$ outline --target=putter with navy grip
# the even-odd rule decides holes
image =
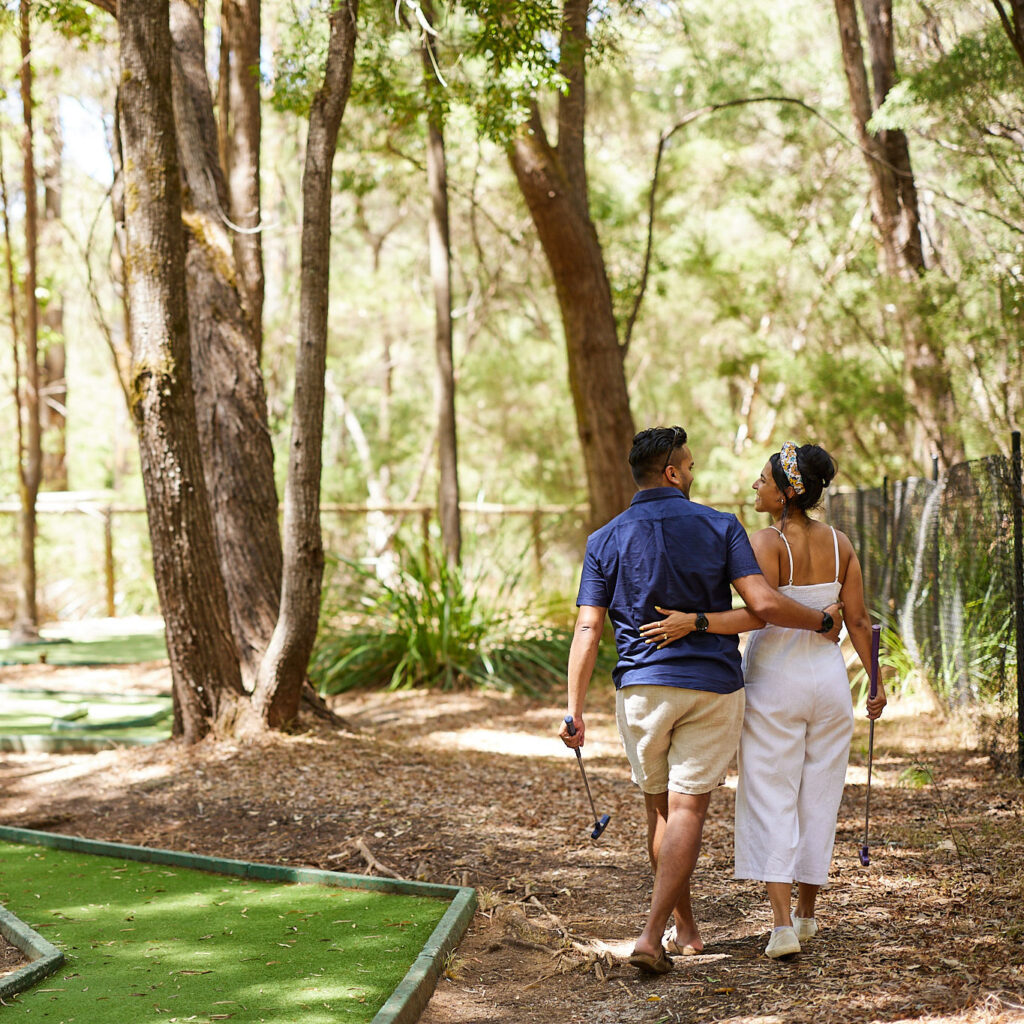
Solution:
[[[868,839],[868,831],[870,807],[870,793],[873,758],[873,742],[875,721],[871,719],[869,729],[869,759],[867,783],[864,841],[859,853],[860,861],[863,867],[870,866]],[[875,623],[872,627],[871,659],[870,672],[869,697],[874,698],[877,694],[879,663],[879,655],[881,626]]]
[[[610,815],[605,814],[598,817],[583,764],[580,751],[578,747],[574,749],[595,820],[594,830],[591,834],[591,839],[598,839],[606,828],[610,820]],[[572,715],[566,715],[564,719],[570,736],[576,735]]]

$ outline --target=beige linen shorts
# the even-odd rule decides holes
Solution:
[[[616,692],[616,717],[619,731],[632,772],[632,779],[644,793],[653,795],[670,791],[693,795],[709,792],[723,783],[731,760],[736,751],[742,729],[746,695],[742,688],[727,695],[672,686],[643,684],[622,687]]]

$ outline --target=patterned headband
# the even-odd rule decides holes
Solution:
[[[804,494],[806,489],[798,466],[796,445],[792,441],[787,441],[782,446],[780,454],[780,462],[787,478],[797,494]]]

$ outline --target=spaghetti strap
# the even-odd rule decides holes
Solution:
[[[792,552],[788,541],[782,531],[773,525],[770,527],[777,532],[783,541],[786,547],[790,564],[790,577],[787,585],[792,586],[793,584],[793,561]]]
[[[830,526],[833,536],[835,560],[835,573],[836,573],[834,582],[839,583],[840,564],[838,541],[837,534],[834,526]]]

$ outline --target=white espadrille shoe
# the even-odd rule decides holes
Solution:
[[[768,943],[765,949],[765,953],[769,958],[776,959],[787,957],[801,952],[801,947],[795,929],[791,926],[781,926],[773,929]]]
[[[798,940],[802,943],[814,937],[818,931],[818,926],[815,917],[803,918],[794,915],[792,919],[794,927]]]

